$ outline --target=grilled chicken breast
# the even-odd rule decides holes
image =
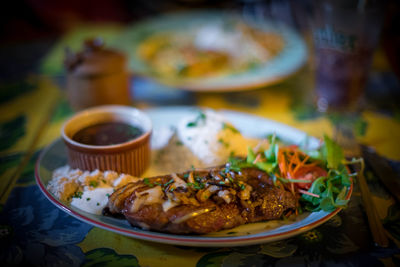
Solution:
[[[296,210],[297,204],[297,199],[291,192],[273,185],[272,179],[264,172],[255,168],[245,168],[233,171],[228,164],[220,167],[198,170],[193,170],[178,174],[172,174],[143,179],[137,182],[128,184],[115,191],[110,197],[103,214],[116,216],[121,215],[127,219],[132,225],[146,229],[177,234],[203,234],[231,228],[248,223],[275,219],[279,219],[290,211]]]

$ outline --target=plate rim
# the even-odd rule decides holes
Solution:
[[[35,165],[35,180],[40,190],[51,203],[63,211],[79,220],[100,228],[137,239],[172,245],[178,245],[200,247],[230,247],[246,245],[253,245],[281,240],[306,232],[324,223],[341,211],[343,208],[338,208],[333,211],[310,223],[303,226],[279,233],[265,236],[260,232],[255,234],[236,236],[220,236],[188,235],[180,235],[144,230],[132,227],[132,230],[124,229],[117,226],[102,222],[88,217],[72,209],[53,196],[46,188],[40,176],[40,167],[42,159],[57,143],[62,143],[62,139],[58,137],[41,151]],[[223,108],[222,112],[241,114],[265,120],[269,122],[280,124],[286,127],[292,128],[297,131],[302,133],[304,132],[288,125],[244,112],[230,111]],[[352,194],[354,185],[353,179],[346,195],[346,199],[350,199]],[[150,108],[145,111],[161,111],[165,108]],[[173,109],[194,108],[192,107],[168,107]]]

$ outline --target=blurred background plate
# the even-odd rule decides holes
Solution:
[[[240,15],[233,13],[207,10],[195,12],[184,12],[161,15],[132,25],[116,39],[113,45],[123,50],[129,57],[129,68],[134,74],[146,77],[168,86],[193,91],[238,91],[256,88],[277,83],[296,71],[306,62],[307,54],[306,46],[300,35],[294,30],[278,22],[265,20],[249,21],[244,21]],[[222,51],[226,50],[223,45],[232,48],[232,44],[241,33],[239,32],[234,33],[236,25],[240,22],[245,22],[244,24],[259,32],[269,33],[280,37],[283,42],[282,48],[268,60],[261,62],[242,70],[215,75],[185,77],[161,74],[137,53],[144,42],[150,38],[165,33],[169,36],[176,34],[183,36],[192,35],[197,31],[201,32],[201,38],[207,38],[212,39],[200,41],[203,45],[212,42]],[[218,27],[231,31],[228,35],[220,34]],[[254,49],[249,49],[249,53],[254,53]],[[164,60],[165,64],[169,64],[169,60]],[[210,32],[205,33],[206,29]]]

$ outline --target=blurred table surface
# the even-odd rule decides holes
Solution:
[[[40,69],[20,79],[1,82],[0,129],[0,189],[1,194],[0,211],[0,262],[10,265],[96,266],[302,266],[322,265],[327,266],[400,266],[400,207],[383,187],[374,173],[367,169],[366,176],[381,218],[391,239],[389,248],[382,248],[373,244],[357,185],[348,208],[342,211],[328,222],[312,230],[286,240],[245,247],[219,248],[202,248],[167,245],[134,239],[89,225],[70,216],[50,203],[40,191],[35,182],[35,163],[41,151],[60,136],[60,128],[65,119],[74,113],[65,98],[62,63],[64,46],[77,48],[88,35],[102,34],[106,41],[120,34],[123,27],[119,25],[83,25],[69,32],[52,45],[48,45],[40,63]],[[381,156],[385,157],[398,175],[400,171],[400,135],[399,82],[389,67],[382,51],[377,51],[370,80],[363,100],[364,110],[356,116],[339,118],[320,114],[310,105],[310,74],[307,66],[279,84],[254,90],[228,93],[194,93],[166,87],[135,76],[132,81],[133,106],[145,109],[155,107],[187,105],[239,111],[257,115],[295,127],[313,136],[320,137],[324,134],[333,135],[334,124],[338,121],[348,120],[354,128],[357,140],[361,143],[373,147]],[[28,49],[23,52],[27,59],[34,49]]]

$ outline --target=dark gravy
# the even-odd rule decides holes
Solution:
[[[100,146],[113,145],[123,143],[134,139],[138,137],[143,134],[143,131],[139,128],[135,126],[128,124],[120,122],[106,122],[93,125],[87,127],[82,129],[73,135],[72,139],[77,142],[88,145],[96,145]]]

